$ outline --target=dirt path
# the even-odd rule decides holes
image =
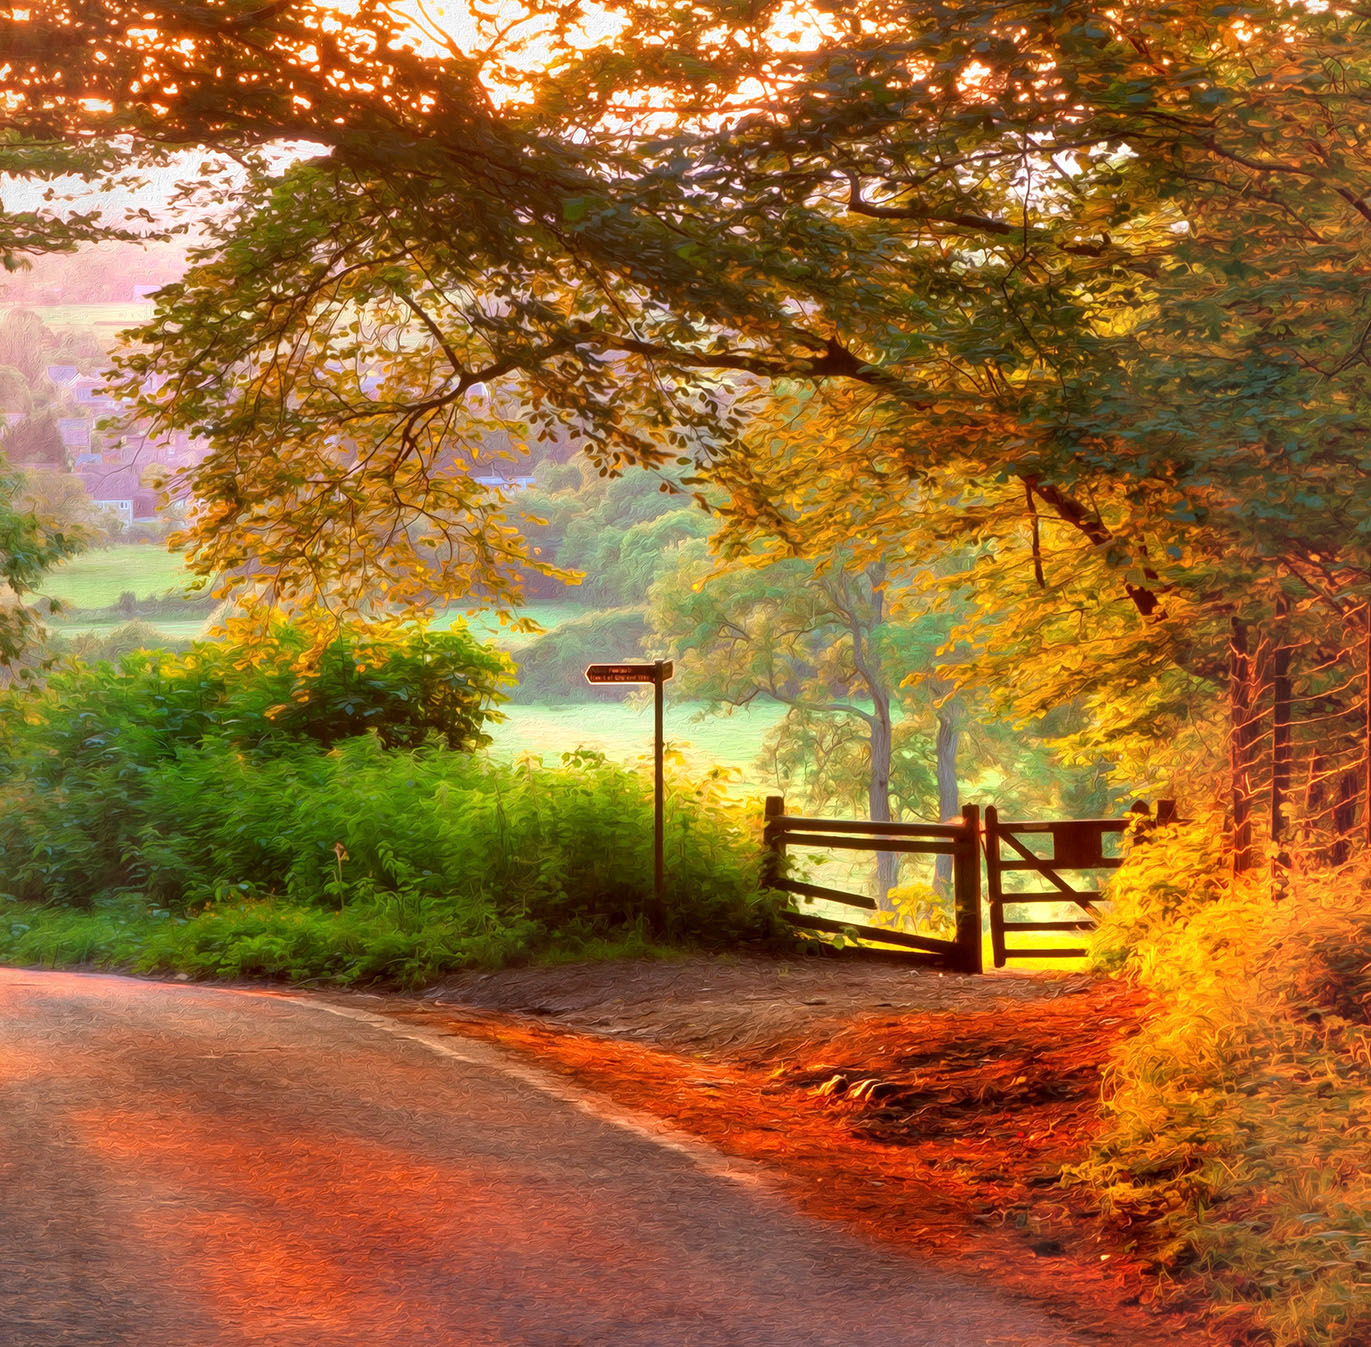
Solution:
[[[764,1059],[768,1053],[787,1054],[805,1040],[823,1040],[861,1016],[884,1012],[948,1014],[971,1010],[1006,1009],[1067,994],[1084,980],[1004,975],[978,979],[915,968],[906,963],[815,958],[777,959],[738,957],[659,962],[638,960],[614,964],[586,964],[462,974],[447,980],[424,998],[430,1003],[513,1013],[617,1039],[644,1042],[713,1060]]]
[[[1082,975],[999,975],[977,978],[840,959],[785,960],[738,958],[536,968],[457,976],[420,1000],[350,996],[344,999],[441,1030],[487,1038],[522,1052],[618,1102],[659,1116],[734,1155],[762,1162],[785,1177],[794,1195],[810,1212],[860,1226],[869,1235],[1004,1289],[1031,1296],[1064,1325],[1128,1347],[1241,1343],[1243,1328],[1173,1293],[1164,1301],[1148,1258],[1105,1221],[1085,1189],[1060,1182],[1063,1167],[1084,1158],[1097,1121],[1101,1076],[1112,1050],[1146,1012],[1140,997],[1126,988]]]

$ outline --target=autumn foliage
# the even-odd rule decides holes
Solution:
[[[529,577],[550,576],[499,477],[532,454],[582,452],[603,473],[668,464],[720,515],[723,560],[755,570],[799,558],[916,591],[957,620],[916,678],[1016,727],[1069,713],[1059,752],[1110,766],[1138,795],[1167,796],[1210,825],[1198,870],[1152,876],[1114,926],[1138,976],[1175,989],[1186,972],[1223,969],[1239,986],[1216,1031],[1170,1022],[1185,1060],[1175,1075],[1135,1055],[1119,1096],[1138,1117],[1154,1071],[1167,1117],[1221,1120],[1230,1149],[1326,1079],[1340,1102],[1360,1095],[1358,1021],[1340,1010],[1309,1020],[1296,945],[1306,925],[1366,950],[1352,907],[1371,830],[1371,234],[1371,147],[1364,116],[1371,34],[1360,10],[1263,0],[1115,6],[983,0],[940,6],[873,0],[837,7],[610,4],[594,41],[577,0],[541,6],[538,56],[524,27],[444,40],[378,0],[348,7],[246,0],[61,0],[0,10],[6,119],[0,167],[49,176],[83,146],[88,170],[155,161],[177,145],[225,151],[241,174],[205,174],[196,198],[215,212],[190,267],[119,356],[115,384],[145,418],[208,435],[212,451],[186,478],[197,503],[188,543],[201,571],[303,614],[408,615],[457,598],[510,606]],[[1219,1154],[1194,1156],[1178,1142],[1172,1185],[1138,1173],[1113,1185],[1121,1209],[1200,1212]],[[1352,1252],[1312,1270],[1311,1312],[1356,1341],[1363,1266]],[[1233,1259],[1263,1232],[1244,1206],[1245,1162],[1225,1216],[1201,1222]],[[40,211],[0,233],[6,256],[73,240]],[[1240,1073],[1292,1059],[1304,1075],[1248,1095]],[[1252,1276],[1257,1296],[1290,1291],[1298,1260]],[[1251,1001],[1252,968],[1271,956],[1270,1001]],[[1311,1192],[1309,1228],[1321,1229],[1334,1200]],[[1225,1064],[1214,1081],[1184,1074],[1206,1055]],[[1322,1142],[1291,1141],[1307,1169]]]

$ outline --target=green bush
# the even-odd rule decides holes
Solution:
[[[221,742],[183,749],[143,774],[136,798],[111,790],[75,796],[59,790],[0,817],[1,897],[31,903],[42,899],[99,913],[130,897],[187,925],[175,934],[176,966],[206,972],[211,952],[219,972],[244,959],[237,971],[343,980],[380,975],[401,948],[408,971],[525,958],[539,952],[652,928],[651,779],[582,754],[558,769],[496,764],[435,748],[387,752],[369,735],[345,742],[326,753],[304,747],[257,759]],[[756,810],[729,801],[710,783],[673,782],[666,820],[667,880],[665,925],[656,934],[673,943],[713,948],[784,937],[772,901],[757,891],[760,854]],[[163,935],[139,958],[171,957]],[[12,786],[0,787],[0,803],[10,804]]]
[[[454,749],[473,749],[489,741],[482,728],[499,696],[507,665],[502,654],[476,644],[463,629],[441,634],[411,633],[381,648],[339,637],[311,665],[299,663],[307,647],[304,635],[284,626],[252,648],[199,643],[182,657],[145,649],[123,656],[117,664],[72,664],[51,674],[41,688],[13,688],[0,695],[0,840],[5,889],[19,898],[88,905],[98,896],[140,885],[150,872],[143,848],[148,809],[162,789],[176,790],[177,772],[194,776],[196,750],[228,758],[241,751],[262,760],[308,743],[320,748],[367,731],[385,746],[416,746],[432,735]],[[168,811],[163,820],[175,834],[175,820]]]
[[[646,778],[586,755],[559,769],[498,764],[434,750],[386,754],[371,737],[342,743],[329,755],[300,750],[257,762],[221,745],[179,754],[174,763],[149,773],[137,832],[125,848],[137,856],[136,873],[128,879],[158,905],[186,912],[226,895],[284,896],[296,904],[333,909],[384,895],[408,901],[442,899],[459,906],[490,904],[499,915],[528,917],[547,929],[609,930],[645,921],[651,892],[651,787]],[[718,943],[761,934],[767,924],[755,902],[757,853],[747,818],[720,798],[677,782],[667,819],[669,936]]]
[[[407,637],[389,654],[344,649],[301,675],[281,655],[250,666],[230,649],[199,646],[181,660],[143,653],[109,665],[61,671],[38,693],[8,695],[0,728],[0,896],[30,914],[0,950],[11,958],[55,958],[74,941],[95,962],[346,981],[384,976],[413,981],[437,970],[654,935],[691,946],[728,946],[741,940],[782,938],[774,907],[758,891],[758,811],[727,801],[717,781],[673,781],[667,813],[668,881],[664,922],[653,928],[651,776],[607,765],[597,754],[569,753],[562,768],[499,765],[460,750],[479,743],[502,658],[469,659],[470,640],[461,634],[439,647]],[[86,913],[82,920],[48,917],[53,905]]]
[[[453,749],[471,750],[490,742],[482,727],[493,716],[509,675],[506,656],[478,643],[461,627],[442,633],[415,631],[379,646],[345,634],[335,639],[312,661],[305,660],[309,642],[301,632],[283,625],[250,646],[198,642],[182,655],[142,648],[121,656],[116,664],[73,662],[49,675],[41,689],[14,690],[0,699],[0,776],[17,773],[54,784],[109,772],[125,779],[172,755],[178,748],[220,738],[255,753],[269,753],[306,739],[324,746],[372,731],[386,747],[416,747],[435,734]]]

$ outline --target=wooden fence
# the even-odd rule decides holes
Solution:
[[[767,886],[801,897],[821,900],[855,909],[852,918],[835,918],[791,910],[784,914],[793,925],[810,930],[853,934],[862,940],[886,946],[915,961],[935,963],[973,974],[982,971],[980,900],[980,807],[964,806],[960,823],[934,824],[839,820],[785,815],[783,797],[771,796],[766,799],[765,833],[768,872],[763,878]],[[947,940],[866,924],[856,913],[876,911],[878,906],[873,898],[786,877],[784,862],[787,847],[946,855],[952,856],[956,938]]]
[[[1000,968],[1011,958],[1068,958],[1085,956],[1086,949],[1078,945],[1012,947],[1009,942],[1013,932],[1049,932],[1078,933],[1095,926],[1102,894],[1100,874],[1118,868],[1122,855],[1105,855],[1105,838],[1123,835],[1151,810],[1144,802],[1131,806],[1129,818],[1034,822],[1001,820],[994,805],[985,809],[984,844],[992,947],[995,967]],[[1007,919],[1007,906],[1030,906],[1070,904],[1080,910],[1077,916],[1062,920]],[[1004,873],[1028,871],[1040,876],[1051,887],[1005,893],[1003,881]],[[1174,820],[1174,802],[1159,800],[1155,824]],[[1039,838],[1050,840],[1050,855],[1043,855]],[[1085,882],[1079,878],[1082,873],[1093,877]]]
[[[1043,821],[1003,821],[993,805],[986,808],[983,828],[979,806],[964,805],[960,823],[936,824],[840,820],[785,815],[783,797],[769,796],[765,806],[766,871],[764,884],[796,896],[852,908],[854,916],[832,917],[791,909],[782,914],[795,926],[815,931],[847,934],[915,961],[937,964],[970,973],[983,972],[981,937],[981,855],[984,848],[992,950],[997,969],[1013,958],[1063,958],[1084,956],[1085,948],[1074,945],[1012,947],[1014,932],[1080,932],[1094,926],[1102,894],[1098,878],[1082,882],[1080,874],[1096,875],[1119,867],[1121,855],[1106,855],[1105,839],[1138,828],[1138,815],[1151,816],[1147,804],[1132,805],[1129,818]],[[879,910],[871,897],[787,877],[785,859],[788,847],[952,856],[955,936],[951,941],[871,924],[859,914]],[[1071,903],[1081,914],[1065,920],[1007,919],[1007,907]],[[1051,887],[1019,892],[1004,891],[1006,872],[1033,871]],[[1152,822],[1158,824],[1174,821],[1174,803],[1163,799]],[[1040,837],[1051,842],[1051,854],[1041,854]]]

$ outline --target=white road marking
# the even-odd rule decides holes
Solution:
[[[276,998],[374,1026],[397,1038],[414,1041],[439,1054],[473,1066],[497,1071],[571,1106],[588,1116],[608,1123],[691,1160],[702,1171],[767,1194],[789,1208],[793,1205],[782,1193],[776,1178],[759,1164],[729,1156],[649,1114],[623,1108],[603,1096],[579,1089],[565,1079],[522,1061],[492,1045],[455,1035],[434,1033],[367,1011],[276,993]],[[458,1038],[462,1046],[454,1047],[452,1039]]]
[[[416,1042],[441,1056],[506,1075],[593,1118],[603,1121],[684,1157],[706,1173],[747,1187],[792,1211],[795,1207],[777,1175],[760,1164],[728,1155],[652,1115],[617,1105],[603,1095],[579,1088],[563,1078],[522,1061],[506,1050],[455,1034],[437,1034],[362,1009],[333,1005],[288,991],[208,986],[164,979],[132,978],[125,975],[60,971],[45,973],[40,981],[23,982],[10,975],[17,970],[0,967],[0,983],[6,986],[50,987],[66,979],[115,982],[131,986],[154,986],[194,996],[227,996],[265,999],[320,1011],[370,1025],[400,1039]]]

